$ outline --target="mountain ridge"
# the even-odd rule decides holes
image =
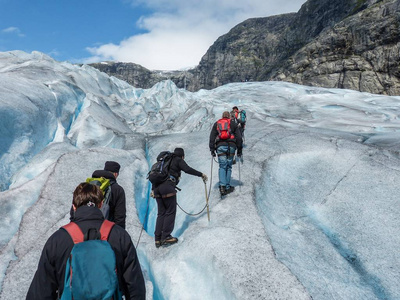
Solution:
[[[108,74],[126,81],[136,87],[147,88],[162,80],[171,79],[178,87],[194,91],[202,89],[211,89],[228,83],[248,81],[284,81],[306,85],[330,88],[343,88],[378,94],[400,95],[400,68],[397,62],[400,60],[400,3],[395,0],[339,0],[329,1],[307,0],[298,12],[260,18],[251,18],[235,26],[226,34],[218,38],[203,56],[198,66],[190,70],[165,72],[148,70],[138,64],[114,62],[92,64],[90,65]]]

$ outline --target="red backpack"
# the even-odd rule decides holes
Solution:
[[[225,118],[223,118],[217,121],[218,140],[230,140],[235,138],[235,136],[231,133],[230,122],[232,120]]]

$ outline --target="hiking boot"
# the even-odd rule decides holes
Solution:
[[[219,190],[221,195],[222,196],[226,195],[226,190],[225,186],[219,186]]]
[[[169,236],[168,237],[160,243],[163,245],[164,247],[164,245],[166,246],[177,243],[178,241],[179,240],[175,237]]]
[[[155,245],[157,249],[158,248],[161,246],[161,241],[155,241]]]
[[[232,186],[229,187],[229,188],[225,190],[225,194],[228,194],[234,191],[234,187]]]

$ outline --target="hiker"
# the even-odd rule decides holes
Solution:
[[[242,137],[243,139],[244,133],[246,122],[246,114],[245,110],[238,110],[240,109],[236,106],[235,105],[232,109],[231,113],[231,117],[234,118],[234,119],[238,126],[241,132]]]
[[[242,136],[237,124],[230,117],[230,112],[224,111],[221,119],[214,123],[210,134],[209,145],[212,157],[218,156],[219,170],[219,188],[221,197],[234,191],[234,187],[230,184],[233,160],[236,149],[237,151],[237,155],[240,159],[242,155]]]
[[[116,179],[118,178],[120,169],[120,164],[114,161],[106,161],[105,163],[104,170],[97,170],[93,172],[92,177],[97,178],[103,177],[110,180],[111,190],[111,196],[109,204],[110,208],[109,211],[108,220],[114,222],[118,225],[125,229],[126,223],[126,201],[124,189],[117,183]],[[71,207],[71,221],[73,217],[73,210]]]
[[[136,252],[135,248],[128,233],[121,227],[105,220],[103,215],[99,208],[102,204],[103,194],[98,186],[85,182],[78,185],[73,194],[73,208],[75,212],[72,222],[67,225],[76,224],[85,236],[90,234],[94,230],[98,232],[104,221],[112,224],[112,228],[108,236],[108,242],[115,254],[113,257],[115,266],[111,271],[114,276],[116,270],[118,279],[117,278],[119,288],[124,295],[126,299],[145,299],[145,285],[143,276]],[[69,285],[65,285],[67,260],[69,263],[71,250],[76,250],[73,240],[65,228],[61,228],[50,236],[44,247],[39,261],[38,268],[30,285],[26,299],[28,300],[55,299],[60,299],[65,290],[68,295]],[[98,288],[93,281],[86,283],[85,278],[79,279],[74,282],[94,292]],[[103,267],[100,266],[92,271],[96,272]],[[79,270],[72,270],[76,277]],[[86,241],[75,245],[86,244]],[[94,247],[89,242],[90,247]],[[67,287],[64,291],[64,285]],[[71,277],[75,276],[71,273]]]
[[[176,187],[180,181],[181,171],[194,176],[202,177],[203,181],[207,182],[207,176],[204,174],[188,166],[184,159],[184,149],[180,148],[175,148],[169,168],[169,178],[160,184],[152,186],[152,196],[156,198],[158,210],[154,236],[155,234],[155,246],[158,248],[163,245],[169,245],[179,242],[176,237],[170,236],[174,228],[177,204]]]

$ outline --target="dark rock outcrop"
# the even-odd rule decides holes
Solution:
[[[123,80],[136,87],[145,88],[149,88],[164,78],[158,77],[157,73],[151,71],[137,64],[132,63],[112,62],[103,62],[101,63],[97,63],[89,64],[93,67],[109,75]]]

